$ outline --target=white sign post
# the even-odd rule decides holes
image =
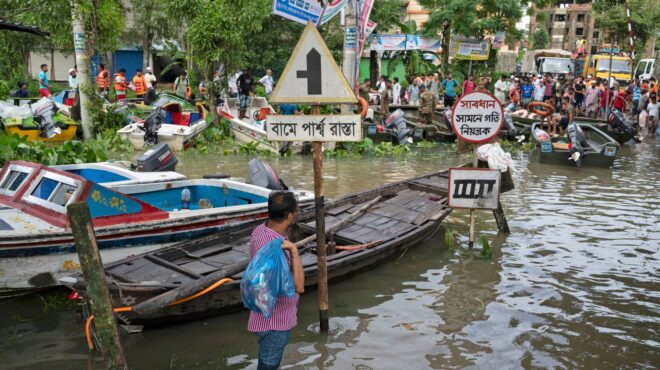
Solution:
[[[493,169],[459,168],[453,168],[449,170],[448,205],[452,208],[485,209],[497,209],[499,204],[500,174],[499,170]]]
[[[270,99],[273,103],[312,103],[311,116],[268,115],[266,119],[266,130],[269,141],[313,141],[313,158],[317,245],[316,249],[317,253],[320,331],[329,332],[328,301],[327,258],[325,227],[325,212],[322,175],[323,167],[322,141],[361,141],[362,126],[359,115],[320,115],[320,104],[357,103],[357,99],[346,79],[339,68],[314,24],[308,21],[304,31],[297,44]]]
[[[491,94],[487,92],[476,91],[462,96],[458,100],[452,110],[452,127],[459,140],[462,140],[473,144],[473,168],[478,168],[478,161],[477,144],[487,142],[496,138],[502,126],[504,119],[504,112],[501,103]],[[470,207],[470,224],[469,247],[472,248],[475,240],[475,208],[482,208],[480,207]]]

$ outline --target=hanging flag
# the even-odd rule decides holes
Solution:
[[[327,5],[324,12],[322,17],[321,24],[325,24],[327,22],[331,19],[342,10],[348,1],[349,0],[331,0]]]

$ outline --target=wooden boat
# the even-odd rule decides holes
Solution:
[[[574,120],[580,124],[588,124],[604,132],[621,144],[622,144],[635,139],[636,133],[631,131],[616,130],[605,120],[581,116],[577,116]],[[541,122],[538,117],[530,118],[511,115],[517,128],[526,135],[530,136],[532,131],[531,128],[533,124]]]
[[[281,143],[271,142],[267,139],[267,134],[265,130],[266,115],[276,113],[264,97],[255,97],[250,99],[250,103],[246,112],[246,118],[240,119],[239,110],[239,102],[237,98],[230,98],[226,100],[226,105],[219,110],[220,115],[230,122],[232,134],[237,142],[245,144],[248,143],[257,143],[259,149],[277,154],[279,154],[282,147]]]
[[[191,111],[183,109],[181,104],[177,102],[170,102],[161,107],[165,113],[165,119],[158,131],[158,143],[165,143],[169,145],[172,150],[178,151],[186,149],[192,145],[196,139],[208,126],[210,119],[207,115],[206,109],[202,103],[197,103],[194,110]],[[131,142],[136,149],[143,149],[145,146],[144,135],[145,137],[144,119],[134,118],[135,121],[125,126],[118,131],[119,136]]]
[[[133,312],[121,313],[120,318],[126,323],[151,326],[164,325],[234,312],[243,309],[239,291],[241,272],[247,265],[249,237],[256,223],[233,228],[197,241],[184,242],[105,265],[106,281],[114,307],[134,306],[171,290],[194,283],[209,275],[234,268],[239,273],[231,273],[233,281],[220,286],[206,294],[188,302],[159,309],[150,314],[138,315]],[[400,255],[402,251],[418,245],[437,231],[442,221],[450,212],[446,202],[448,178],[446,170],[425,176],[414,178],[346,196],[327,204],[326,228],[330,229],[342,220],[353,219],[348,223],[329,235],[329,239],[334,239],[338,247],[336,253],[329,255],[327,260],[328,277],[330,281],[338,280],[374,266],[389,258]],[[291,240],[295,242],[315,233],[314,210],[301,213],[297,227],[292,230]],[[306,287],[315,287],[317,283],[317,257],[311,248],[301,253]],[[80,275],[64,278],[61,282],[86,297],[85,283]],[[361,246],[344,248],[338,246]]]
[[[87,202],[99,245],[106,262],[158,247],[162,244],[204,235],[221,230],[229,226],[266,217],[267,199],[271,189],[225,179],[215,179],[168,181],[146,184],[130,184],[107,186],[95,183],[75,174],[33,163],[21,161],[9,161],[0,172],[0,284],[0,288],[26,288],[56,285],[58,277],[78,268],[77,256],[66,212],[66,205],[76,202]],[[303,203],[311,202],[313,195],[305,191],[297,193]],[[182,199],[185,188],[189,190],[190,198],[187,207]]]
[[[587,145],[583,149],[585,154],[581,156],[579,163],[570,159],[572,152],[572,147],[571,140],[566,136],[554,138],[550,140],[542,141],[535,137],[533,138],[537,144],[536,154],[541,163],[545,163],[559,165],[580,166],[597,167],[604,167],[608,168],[612,166],[616,155],[620,146],[615,140],[604,132],[591,125],[585,124],[578,124],[585,136]],[[532,132],[539,126],[539,123],[534,123],[531,128]]]
[[[405,121],[407,128],[411,130],[411,136],[414,142],[429,141],[433,142],[448,143],[456,142],[456,134],[448,128],[445,122],[445,110],[435,110],[434,115],[433,124],[427,126],[419,121],[419,108],[412,106],[400,106],[408,109],[402,109],[405,115]],[[378,124],[383,120],[379,108],[374,108],[374,123],[365,123],[363,126],[363,137],[369,137],[377,144],[384,141],[391,142],[395,145],[397,142],[396,137],[388,132],[387,128],[378,129]]]

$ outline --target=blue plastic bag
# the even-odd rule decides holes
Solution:
[[[290,269],[283,251],[281,247],[283,239],[279,238],[270,241],[259,250],[249,264],[242,277],[240,285],[241,298],[245,306],[252,311],[262,314],[267,319],[271,316],[277,301],[277,297],[281,295],[289,297],[295,296],[295,289]]]

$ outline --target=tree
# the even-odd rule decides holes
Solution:
[[[390,53],[390,62],[388,63],[387,74],[390,75],[398,68],[399,64],[403,63],[406,76],[413,76],[422,74],[426,75],[433,71],[435,68],[431,62],[427,62],[424,58],[424,51],[420,50],[405,50],[403,51],[394,51]],[[398,23],[402,33],[407,34],[418,34],[416,22],[411,20],[405,23]]]
[[[549,47],[549,35],[547,30],[543,27],[538,27],[534,32],[531,37],[529,41],[530,45],[529,50],[541,49],[545,49]]]
[[[627,18],[625,8],[626,0],[594,0],[593,7],[596,18],[595,26],[608,34],[611,39],[607,41],[617,41],[624,50],[630,50],[630,44],[627,42],[628,38]],[[647,40],[657,34],[660,29],[660,5],[657,0],[628,0],[631,16],[631,24],[633,33],[635,38],[636,54],[639,58]]]
[[[394,26],[400,24],[402,12],[402,4],[400,0],[379,0],[372,10],[369,19],[378,24],[375,33],[385,33]],[[378,67],[380,62],[378,56],[378,52],[375,50],[370,50],[370,81],[372,86],[375,86],[379,74]],[[369,40],[369,35],[364,36]],[[365,48],[369,46],[366,44]]]
[[[452,35],[471,37],[481,39],[488,35],[493,35],[497,32],[505,31],[507,39],[519,39],[523,35],[515,26],[523,14],[523,5],[527,6],[530,1],[520,0],[420,0],[421,4],[431,11],[429,21],[425,24],[425,28],[428,32],[440,35],[443,49],[442,62],[443,74],[449,70],[449,49]],[[549,0],[534,0],[530,3],[539,6],[545,6]]]
[[[155,40],[161,40],[173,37],[179,34],[181,30],[176,18],[167,14],[163,0],[131,0],[129,12],[131,12],[134,19],[132,26],[128,31],[127,40],[134,40],[138,42],[142,45],[143,53],[143,67],[151,65],[151,51],[152,45]]]

